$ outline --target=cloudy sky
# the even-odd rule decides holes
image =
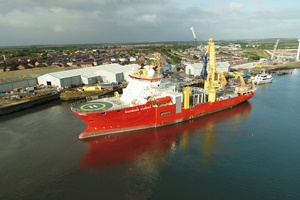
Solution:
[[[193,37],[190,27],[194,27],[198,40],[205,40],[213,36],[216,40],[225,39],[283,38],[300,38],[300,0],[239,0],[234,1],[228,0],[115,0],[0,0],[0,46],[28,45],[41,44],[74,44],[107,43],[148,42],[171,41],[192,41]]]

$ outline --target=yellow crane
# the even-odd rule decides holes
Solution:
[[[207,79],[205,80],[204,89],[208,91],[208,102],[215,102],[216,100],[216,92],[217,88],[224,87],[227,83],[227,81],[225,77],[225,73],[228,76],[233,76],[238,79],[239,79],[241,83],[241,87],[236,87],[235,92],[240,93],[246,92],[250,89],[249,88],[245,83],[242,73],[232,72],[222,72],[224,73],[217,72],[216,67],[216,60],[214,42],[213,38],[210,38],[208,42],[208,48],[206,54],[210,53],[209,54],[210,58],[209,62],[210,66],[209,66]]]
[[[214,42],[213,38],[209,38],[208,45],[208,47],[206,53],[207,55],[209,52],[209,63],[210,65],[208,71],[208,75],[207,77],[204,85],[204,89],[208,91],[208,102],[215,102],[216,100],[216,90],[217,88],[225,86],[227,82],[225,78],[224,74],[220,73],[217,72],[216,67],[216,62],[215,49]]]

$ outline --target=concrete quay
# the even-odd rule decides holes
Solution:
[[[34,106],[43,104],[54,100],[59,99],[59,93],[52,93],[52,94],[33,99],[27,100],[23,100],[19,102],[18,102],[3,104],[0,103],[0,116],[15,112],[33,107]]]

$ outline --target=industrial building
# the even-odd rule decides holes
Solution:
[[[103,82],[116,83],[126,81],[128,81],[129,75],[132,71],[136,70],[141,66],[137,64],[123,65],[118,64],[114,64],[110,64],[78,69],[49,73],[37,77],[38,84],[42,84],[46,85],[57,86],[58,88],[62,88],[74,85],[74,86],[78,86],[83,84],[88,85],[92,85],[98,82]],[[186,74],[195,76],[200,74],[203,67],[203,63],[186,63],[185,72]],[[217,71],[222,72],[228,72],[230,64],[227,62],[217,62]]]
[[[195,75],[200,75],[203,67],[203,63],[185,63],[185,73],[189,75],[192,75],[197,76]],[[218,72],[229,72],[230,68],[229,70],[230,64],[227,62],[217,62],[216,65],[217,65],[216,68]],[[209,65],[208,63],[207,70],[209,69]]]
[[[94,84],[98,82],[121,82],[127,79],[128,75],[131,71],[135,70],[140,67],[138,64],[132,64],[123,66],[118,64],[106,64],[108,65],[103,65],[86,68],[77,69],[73,70],[69,70],[58,72],[48,73],[37,77],[38,84],[50,85],[55,86],[61,88],[73,85],[77,86],[83,84],[90,85]]]

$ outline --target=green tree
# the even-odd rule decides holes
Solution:
[[[177,64],[181,62],[181,58],[180,58],[176,56],[175,56],[171,58],[173,59],[172,60],[173,64]]]

